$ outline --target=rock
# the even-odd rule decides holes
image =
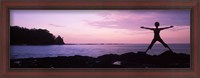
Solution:
[[[60,45],[65,44],[63,40],[64,39],[60,37],[60,34],[55,40],[56,44]]]
[[[91,57],[87,56],[82,56],[78,55],[72,56],[64,56],[52,57],[38,58],[34,58],[16,59],[12,59],[10,60],[10,64],[11,68],[189,68],[190,66],[190,55],[180,53],[176,53],[171,51],[166,51],[159,55],[154,55],[152,56],[147,54],[143,52],[133,53],[135,52],[130,52],[119,55],[115,54],[108,54],[100,56],[96,58]]]

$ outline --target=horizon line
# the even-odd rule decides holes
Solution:
[[[125,45],[138,44],[150,44],[148,43],[66,43],[63,45]],[[191,44],[189,43],[168,43],[169,45],[172,44]],[[161,44],[159,43],[154,43],[157,44]]]

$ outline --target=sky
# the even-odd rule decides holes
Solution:
[[[59,36],[63,37],[65,43],[134,43],[138,44],[142,43],[150,43],[152,40],[154,35],[153,31],[142,29],[139,27],[143,26],[153,28],[155,28],[154,24],[155,22],[159,22],[160,24],[160,28],[164,27],[173,26],[175,27],[165,30],[161,31],[160,34],[161,38],[167,43],[190,43],[190,10],[184,9],[186,10],[10,10],[10,26],[16,26],[25,27],[31,29],[31,28],[42,29],[46,29],[56,36],[61,35]]]

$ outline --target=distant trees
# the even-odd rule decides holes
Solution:
[[[57,38],[47,30],[45,29],[29,29],[17,26],[10,26],[10,44],[13,45],[25,45],[23,44],[28,45],[47,45],[60,44],[64,44],[63,40],[59,35]]]

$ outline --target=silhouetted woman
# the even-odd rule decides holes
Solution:
[[[158,41],[164,45],[164,47],[168,48],[171,52],[172,51],[168,45],[162,40],[159,34],[161,30],[168,29],[168,28],[172,28],[173,26],[161,28],[158,28],[160,24],[158,23],[160,22],[155,22],[155,27],[157,28],[153,28],[143,27],[143,26],[140,28],[147,29],[154,31],[154,37],[151,43],[148,48],[145,52],[146,52],[150,49],[151,49],[155,42]]]

